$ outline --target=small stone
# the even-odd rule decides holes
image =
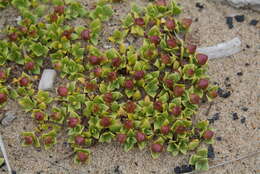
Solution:
[[[214,121],[219,120],[219,113],[215,113],[212,117],[213,118],[208,119],[208,120],[210,124],[216,122]]]
[[[238,118],[238,114],[236,113],[232,113],[232,116],[233,120],[237,120]]]
[[[243,116],[240,121],[243,125],[244,124],[246,120],[245,116],[244,118]]]
[[[209,145],[208,148],[208,158],[213,158],[211,159],[215,158],[215,156],[214,149],[212,145]]]
[[[217,142],[218,141],[222,141],[222,137],[216,137]]]
[[[115,166],[114,173],[117,174],[122,174],[122,171],[120,170],[120,166]]]
[[[105,49],[109,49],[113,47],[110,45],[105,45],[103,46]]]
[[[231,93],[232,92],[228,91],[227,92],[220,88],[218,90],[218,95],[223,98],[227,98],[230,97]]]
[[[215,113],[212,118],[214,121],[219,120],[219,117],[220,113]]]
[[[180,167],[178,166],[174,168],[174,171],[176,174],[180,174],[182,172]]]
[[[244,74],[241,72],[237,72],[238,77],[239,76],[242,76]]]
[[[245,66],[249,66],[250,64],[249,63],[245,63]]]
[[[235,18],[237,22],[243,22],[245,19],[244,15],[236,15]]]
[[[16,117],[15,113],[11,111],[8,111],[5,115],[5,116],[1,122],[1,123],[3,126],[7,126],[11,124],[11,123]]]
[[[198,7],[200,12],[204,7],[204,5],[198,2],[197,1],[196,5],[197,9]]]
[[[56,77],[56,73],[57,74],[55,70],[49,69],[45,69],[42,74],[39,84],[38,89],[41,90],[51,90],[53,87],[54,81]]]
[[[250,21],[249,25],[257,26],[255,25],[257,25],[259,21],[254,19]]]
[[[249,49],[250,47],[251,46],[247,44],[246,47],[247,48]]]
[[[182,165],[181,168],[181,172],[184,173],[192,172],[193,169],[192,166],[188,165]]]
[[[233,18],[231,17],[226,17],[226,24],[228,25],[229,29],[232,29],[233,27]]]
[[[249,110],[247,109],[249,108],[245,107],[240,108],[243,110],[241,111],[245,111],[245,112]]]

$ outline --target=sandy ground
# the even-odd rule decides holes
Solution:
[[[209,60],[209,74],[213,82],[215,82],[225,91],[231,91],[231,96],[227,98],[220,97],[214,101],[207,117],[211,118],[214,114],[219,113],[219,120],[215,121],[212,126],[216,131],[216,137],[221,137],[221,141],[217,140],[213,146],[214,148],[216,157],[210,160],[210,167],[227,160],[230,160],[260,150],[260,83],[260,25],[256,26],[248,25],[252,19],[260,20],[260,14],[249,10],[238,10],[228,6],[203,0],[194,1],[188,0],[178,0],[185,12],[180,17],[192,17],[195,21],[192,26],[192,41],[197,43],[201,47],[212,45],[238,37],[242,40],[243,51],[231,57],[214,60]],[[189,155],[173,157],[168,153],[163,153],[157,161],[152,159],[148,150],[140,151],[137,149],[133,150],[128,153],[124,153],[121,147],[117,143],[107,144],[100,144],[90,149],[93,151],[91,162],[87,165],[81,166],[73,164],[66,144],[59,144],[52,150],[47,152],[43,150],[39,151],[32,148],[21,148],[20,143],[19,134],[24,130],[30,131],[33,126],[30,116],[23,113],[14,102],[7,107],[7,109],[16,111],[18,117],[9,127],[0,127],[0,131],[3,136],[9,156],[11,164],[17,174],[83,174],[87,173],[94,174],[169,174],[174,173],[174,167],[188,163]],[[204,173],[215,174],[255,174],[260,173],[260,156],[259,154],[252,157],[212,169]],[[13,13],[11,9],[0,12],[0,23],[5,25],[11,22],[15,18],[17,14]],[[122,17],[129,9],[129,1],[125,3],[113,6],[117,13],[113,18],[113,22],[117,25],[116,17]],[[234,21],[234,28],[230,30],[226,24],[226,17],[240,14],[245,15],[245,21],[241,23]],[[207,119],[205,115],[210,103],[202,105],[195,119]],[[204,5],[204,8],[199,10],[196,6],[197,1]],[[232,113],[237,113],[239,119],[233,120]],[[4,166],[0,170],[1,174],[7,173]],[[139,0],[139,4],[146,4],[147,0]],[[90,0],[85,0],[84,4],[89,5]],[[245,123],[241,123],[242,118],[245,118]],[[108,31],[112,30],[114,26],[109,26],[112,27]],[[8,12],[11,16],[7,16]]]

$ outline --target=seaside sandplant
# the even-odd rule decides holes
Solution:
[[[122,19],[122,24],[107,38],[114,47],[109,49],[101,49],[102,43],[98,42],[103,36],[104,22],[108,23],[113,13],[112,5],[104,1],[97,2],[94,9],[88,10],[77,1],[58,1],[49,2],[51,10],[44,10],[47,4],[37,1],[33,2],[28,0],[12,0],[11,3],[0,4],[0,9],[7,5],[15,7],[22,16],[22,20],[18,22],[18,27],[10,26],[6,28],[6,38],[0,41],[0,107],[4,107],[9,100],[17,100],[25,112],[30,112],[36,126],[35,132],[24,132],[21,137],[23,146],[43,147],[49,149],[56,145],[59,140],[58,135],[65,130],[67,134],[67,140],[75,154],[74,161],[80,164],[88,162],[91,154],[89,148],[97,142],[108,143],[114,140],[118,142],[126,152],[135,147],[142,149],[149,147],[153,158],[157,158],[166,151],[174,156],[196,150],[202,142],[213,144],[214,132],[207,121],[192,122],[202,101],[210,101],[217,97],[218,87],[210,84],[210,78],[206,73],[208,59],[207,55],[196,52],[197,46],[186,42],[185,37],[189,31],[193,20],[188,18],[178,19],[181,10],[174,1],[158,0],[143,7],[133,5],[130,12]],[[55,87],[55,92],[40,91],[35,87],[38,81],[40,72],[49,65],[59,72],[61,80]],[[197,169],[208,169],[205,150],[198,150],[196,155],[192,156],[190,162]],[[71,20],[82,18],[87,21],[86,25],[72,25]],[[130,38],[139,39],[140,43],[133,42],[126,46],[126,41]],[[5,67],[10,65],[11,69],[6,71]]]

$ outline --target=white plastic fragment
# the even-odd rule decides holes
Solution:
[[[55,70],[49,69],[45,69],[42,74],[39,84],[38,89],[41,90],[51,90],[53,87],[54,81],[56,77],[56,73],[57,74]]]
[[[2,152],[5,162],[7,166],[8,172],[10,174],[12,174],[12,172],[9,161],[7,156],[7,152],[6,152],[2,138],[1,134],[0,137],[0,148]]]
[[[11,124],[11,123],[16,117],[15,113],[11,111],[9,111],[4,115],[6,116],[2,119],[1,123],[3,126],[7,126]]]
[[[202,53],[208,55],[208,58],[211,59],[216,58],[227,57],[237,53],[241,51],[241,43],[240,39],[236,37],[236,38],[233,39],[229,41],[217,44],[217,45],[209,47],[199,48],[197,50],[198,53]]]

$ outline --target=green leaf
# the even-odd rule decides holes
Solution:
[[[114,137],[115,135],[113,133],[109,132],[106,132],[104,133],[100,136],[99,141],[100,142],[104,143],[105,142],[110,143]]]
[[[203,158],[205,159],[200,159],[197,163],[196,161],[195,168],[196,170],[201,171],[207,171],[209,169],[208,160],[207,158]]]
[[[12,2],[11,2],[13,6],[15,6],[17,8],[27,8],[31,5],[30,4],[29,0],[12,0]]]
[[[100,33],[102,25],[100,20],[98,19],[93,20],[90,24],[90,26],[91,32],[92,32],[96,34]]]
[[[4,158],[0,158],[0,166],[2,166],[3,165],[5,161]]]
[[[30,47],[30,48],[35,55],[39,57],[39,56],[43,56],[47,54],[48,50],[48,48],[47,47],[42,45],[43,44],[37,43],[33,43]]]
[[[190,150],[193,150],[197,148],[200,142],[198,139],[196,139],[192,140],[188,145],[188,149]]]
[[[201,148],[203,149],[198,149],[196,154],[199,156],[204,157],[206,158],[208,153],[208,150],[205,148]]]
[[[36,106],[36,104],[30,97],[26,96],[26,97],[19,99],[18,102],[21,106],[24,110],[25,109],[26,112],[28,112],[35,108]]]

